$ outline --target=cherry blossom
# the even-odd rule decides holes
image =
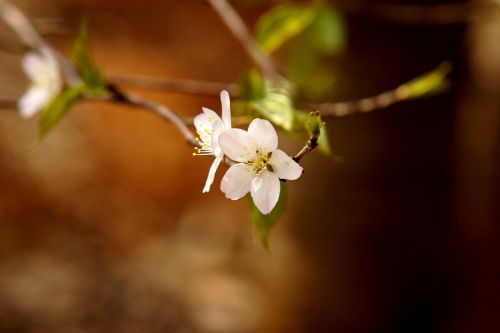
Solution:
[[[278,201],[280,193],[280,179],[293,180],[298,179],[303,171],[302,167],[284,152],[278,148],[278,139],[276,131],[269,121],[261,119],[254,119],[249,126],[248,131],[240,129],[228,129],[220,134],[219,143],[222,152],[237,163],[229,168],[222,180],[220,188],[227,198],[234,200],[240,199],[250,192],[256,207],[264,214],[269,214],[275,206]]]
[[[217,113],[207,108],[202,108],[203,112],[194,118],[194,124],[199,137],[197,140],[200,146],[194,155],[212,155],[216,157],[210,168],[206,183],[203,189],[203,194],[209,191],[214,179],[216,171],[224,157],[219,144],[219,136],[223,131],[231,128],[231,119],[230,100],[229,93],[224,90],[220,94],[222,109],[222,120]]]
[[[28,118],[40,111],[60,92],[63,83],[61,78],[59,66],[55,57],[50,51],[41,49],[39,52],[30,52],[26,54],[22,60],[22,66],[23,70],[30,80],[31,85],[27,92],[18,100],[18,108],[22,117]]]

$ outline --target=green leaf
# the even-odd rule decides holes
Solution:
[[[266,215],[262,214],[255,205],[250,195],[247,195],[248,200],[249,204],[252,223],[259,235],[262,245],[269,251],[269,236],[272,229],[284,211],[286,206],[287,193],[286,182],[280,182],[280,196],[276,205],[270,213]]]
[[[272,53],[293,37],[304,31],[314,19],[317,13],[312,6],[307,6],[291,4],[284,4],[273,8],[262,16],[256,24],[256,37],[257,41],[263,50],[268,53]]]
[[[40,114],[38,120],[39,133],[38,136],[38,143],[40,143],[50,132],[66,113],[71,106],[75,102],[84,95],[85,89],[81,86],[76,87],[68,87],[61,91],[44,109]]]
[[[305,140],[314,133],[319,130],[318,145],[319,151],[329,157],[335,157],[332,152],[331,147],[329,141],[328,132],[326,127],[326,123],[321,119],[321,115],[318,111],[308,113],[296,110],[295,115],[295,120],[294,129],[296,137],[301,140]]]
[[[253,68],[246,72],[243,77],[240,81],[241,99],[248,100],[256,99],[260,99],[264,97],[266,93],[266,89],[265,82],[258,70]]]
[[[257,100],[253,100],[249,102],[249,106],[258,114],[269,120],[276,125],[289,132],[293,129],[294,119],[294,112],[291,99],[285,92],[272,89],[266,93],[265,97]]]
[[[91,55],[88,43],[88,32],[87,25],[84,21],[80,26],[79,33],[71,48],[71,57],[80,75],[83,82],[89,93],[99,94],[105,91],[105,82],[99,70],[95,64]]]
[[[432,93],[436,93],[441,91],[447,87],[449,83],[447,79],[448,74],[451,72],[451,65],[447,62],[445,62],[437,68],[414,79],[401,86],[398,92],[405,98],[409,99],[421,97]]]
[[[335,81],[334,69],[332,63],[327,60],[344,49],[346,42],[346,30],[343,17],[340,12],[326,3],[320,2],[312,7],[316,13],[315,18],[307,28],[299,35],[291,41],[284,56],[285,70],[296,86],[301,94],[310,100],[321,99],[334,89]]]
[[[325,3],[320,3],[314,7],[317,14],[314,21],[305,32],[309,41],[311,47],[315,50],[324,54],[331,55],[335,55],[344,49],[346,42],[346,29],[344,19],[341,13],[333,7]]]

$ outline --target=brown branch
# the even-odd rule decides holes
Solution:
[[[207,0],[222,20],[233,35],[240,43],[248,55],[259,69],[263,75],[269,78],[273,77],[278,73],[272,60],[268,55],[264,53],[251,34],[242,19],[238,14],[235,9],[231,6],[227,0]]]
[[[187,79],[175,79],[151,77],[140,75],[107,75],[107,80],[112,83],[131,87],[151,90],[156,91],[166,91],[176,93],[181,93],[194,95],[213,96],[218,96],[222,90],[227,90],[233,98],[239,96],[240,92],[239,86],[237,84],[217,82],[206,81]]]
[[[310,136],[307,142],[301,150],[293,157],[292,158],[295,162],[299,163],[302,158],[309,153],[315,149],[318,145],[318,141],[320,133],[320,127],[318,126],[315,130]]]
[[[194,147],[200,146],[199,145],[184,119],[169,108],[163,105],[145,99],[139,96],[122,91],[116,86],[111,84],[107,86],[111,96],[109,100],[119,103],[143,108],[151,111],[174,125],[179,131],[187,142]]]
[[[306,103],[304,106],[310,109],[319,111],[323,117],[341,117],[351,115],[357,113],[366,113],[385,108],[394,104],[413,99],[418,98],[423,96],[415,96],[409,93],[412,85],[421,78],[436,72],[440,72],[444,76],[448,75],[451,70],[451,64],[445,61],[435,69],[401,85],[391,90],[369,97],[351,101],[327,103]]]
[[[13,100],[5,99],[0,99],[0,109],[7,110],[17,110],[17,101]]]

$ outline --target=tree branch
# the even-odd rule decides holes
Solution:
[[[272,60],[268,55],[263,52],[247,28],[242,19],[235,10],[229,3],[227,0],[207,0],[222,20],[233,35],[240,43],[248,55],[259,69],[262,74],[267,77],[270,78],[274,76],[278,73]]]
[[[109,84],[107,88],[111,95],[110,100],[119,103],[144,108],[153,112],[159,116],[173,124],[179,131],[187,142],[194,147],[198,147],[199,145],[184,119],[172,110],[165,106],[142,98],[142,97],[122,91],[116,85]]]
[[[420,90],[422,85],[422,81],[427,79],[432,75],[440,75],[444,79],[451,71],[452,65],[446,61],[439,65],[436,69],[430,71],[399,86],[394,89],[369,97],[357,100],[343,102],[323,103],[305,103],[305,106],[310,109],[320,111],[323,117],[341,117],[351,115],[357,113],[366,113],[385,108],[391,105],[412,99],[418,98],[426,94],[424,93],[419,93],[422,95],[415,95],[410,93],[415,85],[419,85]]]

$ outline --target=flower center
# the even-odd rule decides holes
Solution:
[[[213,151],[211,141],[212,129],[207,127],[206,127],[196,131],[199,137],[195,139],[199,145],[199,147],[194,147],[197,152],[193,153],[193,156],[200,155],[212,155]]]
[[[263,154],[258,151],[257,150],[257,155],[253,161],[249,161],[249,164],[253,165],[252,166],[253,170],[256,174],[258,176],[265,170],[267,170],[271,168],[269,164],[270,154]]]

